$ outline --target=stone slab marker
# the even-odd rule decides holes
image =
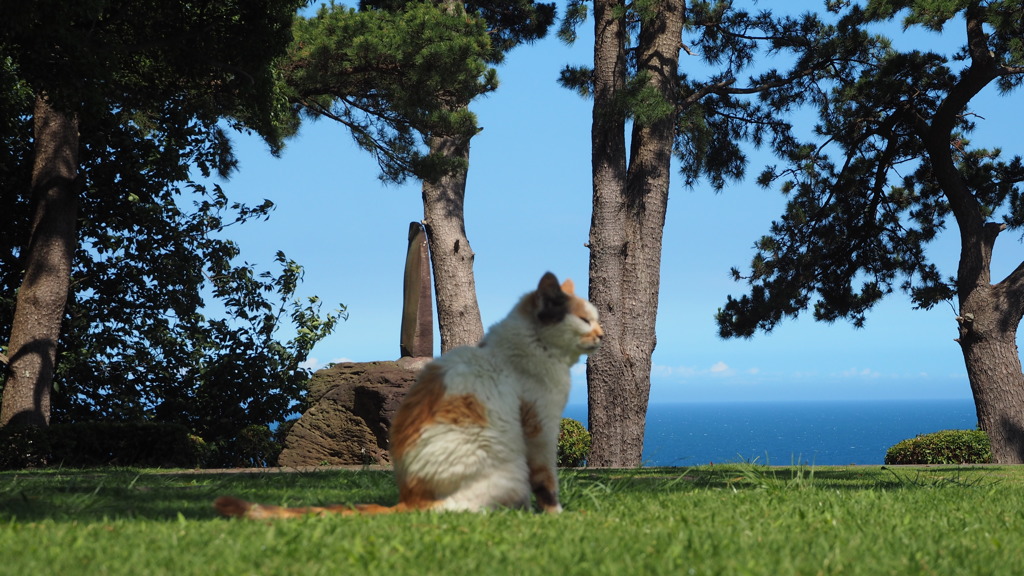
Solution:
[[[425,232],[420,222],[412,222],[409,228],[409,240],[404,275],[403,305],[400,342],[401,358],[396,361],[342,363],[316,372],[308,384],[309,409],[286,430],[283,449],[277,460],[278,466],[291,467],[329,465],[362,465],[373,463],[385,465],[389,463],[388,442],[392,419],[408,389],[412,386],[418,373],[433,355],[433,306],[430,264]]]
[[[411,222],[409,229],[409,241],[404,276],[403,309],[401,326],[400,347],[401,357],[433,357],[433,318],[430,262],[425,233],[422,225],[418,222]]]

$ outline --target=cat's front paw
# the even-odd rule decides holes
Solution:
[[[563,510],[562,506],[557,501],[552,505],[547,505],[543,506],[543,512],[547,514],[560,514]]]

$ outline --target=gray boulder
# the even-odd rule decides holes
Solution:
[[[314,373],[309,385],[309,408],[286,432],[283,450],[278,459],[279,466],[296,467],[327,465],[389,465],[388,441],[392,419],[402,399],[423,366],[432,359],[405,357],[399,360],[359,363],[342,363]]]

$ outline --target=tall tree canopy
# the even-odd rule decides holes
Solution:
[[[759,242],[749,272],[734,271],[735,276],[750,283],[749,293],[729,300],[717,316],[722,336],[751,336],[811,307],[817,320],[848,319],[863,326],[867,310],[895,289],[908,292],[918,308],[957,298],[957,330],[982,428],[989,433],[997,462],[1024,462],[1024,378],[1016,345],[1016,331],[1024,310],[1024,263],[1003,279],[991,279],[990,263],[995,245],[1004,232],[1024,226],[1024,205],[1019,184],[1024,178],[1021,156],[1004,157],[1001,149],[976,147],[969,137],[979,123],[1000,121],[972,107],[983,90],[1009,95],[1024,81],[1024,3],[1017,1],[887,1],[850,6],[839,17],[837,30],[866,40],[859,45],[835,44],[834,57],[849,63],[842,74],[824,74],[814,91],[818,119],[812,139],[780,149],[786,164],[766,171],[759,181],[766,186],[779,184],[789,198],[785,212]],[[942,33],[942,42],[956,49],[944,54],[916,46],[901,51],[884,37],[867,38],[867,32],[898,17],[905,28],[921,28]],[[961,254],[955,275],[948,276],[926,254],[926,245],[951,223],[958,228]]]
[[[483,328],[476,298],[473,270],[474,255],[465,228],[464,211],[470,140],[480,130],[475,115],[467,108],[472,100],[497,88],[495,65],[516,45],[543,37],[554,18],[554,4],[538,4],[530,0],[509,0],[482,2],[365,0],[358,10],[335,5],[323,6],[314,17],[297,21],[294,41],[282,69],[294,101],[310,116],[334,119],[347,127],[359,145],[373,154],[380,164],[384,182],[400,182],[411,176],[422,181],[425,226],[435,281],[438,319],[442,352],[460,345],[474,345],[482,338]]]
[[[318,302],[298,303],[293,297],[301,268],[280,254],[281,275],[260,275],[251,264],[237,264],[238,250],[221,232],[226,226],[268,214],[270,203],[253,208],[230,202],[218,189],[191,183],[192,175],[229,174],[235,166],[226,129],[231,126],[259,132],[275,150],[292,129],[287,101],[279,93],[274,59],[285,51],[298,1],[220,2],[4,2],[0,38],[3,91],[0,134],[6,145],[0,158],[0,200],[5,208],[0,235],[0,331],[11,334],[10,365],[4,385],[2,422],[49,423],[51,379],[61,388],[54,409],[60,418],[159,419],[184,422],[213,441],[226,439],[246,425],[280,420],[301,397],[301,363],[312,344],[333,326],[336,316],[319,317]],[[38,167],[53,149],[67,153],[61,179],[40,179]],[[204,317],[204,295],[219,302],[230,321]],[[285,345],[277,341],[282,320],[297,323],[300,335]],[[38,287],[50,287],[47,316],[36,313]],[[67,255],[58,260],[40,256],[39,245],[59,246]],[[46,117],[66,128],[64,134],[47,132]],[[15,369],[24,359],[35,360],[31,370]],[[72,224],[57,229],[47,223],[55,219]]]

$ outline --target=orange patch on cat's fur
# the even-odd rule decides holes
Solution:
[[[586,305],[586,301],[574,297],[570,300],[569,307],[569,312],[581,318],[588,318],[588,311]]]
[[[416,382],[409,390],[395,415],[389,447],[393,459],[401,459],[406,451],[418,440],[424,428],[433,418],[435,410],[445,392],[442,369],[434,365],[429,365],[424,368]]]
[[[471,395],[446,395],[443,369],[436,365],[428,365],[423,369],[416,382],[410,389],[395,415],[390,446],[390,450],[394,459],[401,459],[404,454],[420,437],[425,428],[434,423],[444,423],[462,426],[484,426],[487,422],[486,410],[477,398]]]
[[[444,397],[439,404],[435,417],[437,422],[461,426],[485,426],[487,422],[486,410],[481,402],[472,393],[462,395],[452,395]]]
[[[424,481],[414,477],[407,477],[400,484],[400,502],[396,508],[411,510],[418,510],[433,508],[438,502],[434,493]]]
[[[543,427],[537,412],[536,406],[533,402],[523,401],[520,404],[520,418],[525,437],[529,439],[535,438],[543,432]]]

